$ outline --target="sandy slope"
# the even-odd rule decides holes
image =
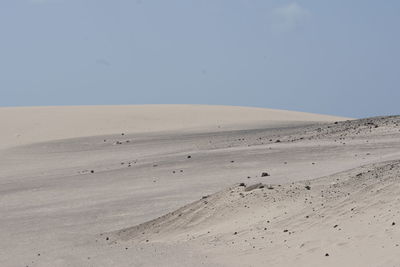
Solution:
[[[152,265],[161,265],[166,255],[175,253],[182,247],[203,255],[203,260],[195,260],[196,265],[203,265],[204,259],[213,265],[230,266],[400,266],[400,200],[400,151],[397,143],[395,152],[380,156],[376,163],[364,165],[319,178],[296,182],[277,183],[271,182],[271,176],[265,176],[262,183],[242,182],[217,193],[202,196],[199,200],[153,220],[131,227],[99,235],[111,247],[138,247],[142,250],[153,251]],[[307,139],[311,144],[317,140],[338,142],[343,146],[355,144],[359,148],[363,147],[360,142],[374,142],[384,146],[390,140],[399,142],[400,117],[388,117],[346,122],[317,127],[313,132],[308,129],[282,138],[280,142],[290,142]],[[354,153],[354,157],[371,155],[377,152],[369,146],[362,155]],[[335,157],[343,157],[342,153],[336,153]],[[330,165],[339,163],[331,159]],[[398,159],[388,161],[388,157]]]
[[[3,143],[0,155],[0,240],[0,266],[295,266],[399,266],[399,203],[400,117],[386,117],[361,120],[332,122],[312,122],[313,115],[298,116],[282,115],[287,112],[261,110],[258,116],[244,108],[203,107],[192,107],[213,115],[211,123],[205,117],[192,124],[190,131],[178,130],[183,125],[176,121],[163,128],[159,125],[153,126],[151,134],[144,134],[145,128],[140,129],[112,126],[118,119],[103,128],[104,132],[93,130],[81,120],[55,121],[48,131],[40,125],[24,132],[37,115],[30,107],[31,121],[20,113],[19,124],[10,125],[27,136],[20,144],[2,132]],[[66,127],[79,122],[86,127],[84,131],[75,133]],[[237,110],[237,117],[217,114],[224,110]],[[226,118],[219,129],[215,120],[218,116]],[[101,127],[104,115],[96,122],[91,114],[93,125]],[[83,118],[88,115],[62,108],[69,114],[79,114]],[[241,115],[241,110],[254,120],[249,123]],[[260,182],[263,188],[251,187]],[[270,116],[263,120],[263,111]],[[261,176],[262,172],[268,172],[269,176]],[[164,121],[168,112],[163,110]],[[283,116],[276,120],[277,113]]]
[[[345,119],[339,117],[290,111],[259,108],[193,105],[139,105],[135,106],[96,106],[54,107],[6,107],[0,108],[0,121],[2,128],[0,135],[0,148],[10,146],[59,139],[122,133],[154,132],[179,130],[184,131],[218,131],[239,128],[239,129],[256,127],[305,121],[332,121]]]
[[[281,185],[260,184],[253,186],[235,186],[218,193],[213,194],[159,218],[137,226],[106,234],[110,239],[110,246],[117,245],[120,241],[125,246],[141,246],[157,248],[159,242],[172,245],[184,243],[196,250],[207,253],[217,263],[229,266],[399,266],[400,232],[399,228],[400,216],[400,161],[391,161],[365,166],[318,179]]]

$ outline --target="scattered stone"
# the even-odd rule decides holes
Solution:
[[[325,256],[328,257],[329,255],[330,254],[326,253]]]
[[[244,187],[246,187],[246,184],[244,183],[240,183],[239,186]]]
[[[192,156],[188,155],[187,158],[190,159],[191,157]]]
[[[265,177],[270,176],[270,174],[266,172],[262,172],[261,177]]]
[[[304,187],[308,190],[311,190],[311,187],[308,185],[307,185]]]
[[[94,172],[94,170],[89,171],[93,174]]]

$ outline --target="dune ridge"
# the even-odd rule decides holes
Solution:
[[[312,180],[279,185],[273,184],[258,185],[250,191],[247,185],[239,184],[217,193],[210,195],[156,219],[134,227],[104,234],[112,237],[109,243],[132,240],[144,244],[162,242],[173,244],[177,242],[184,242],[197,248],[211,246],[215,254],[225,255],[229,252],[229,257],[224,257],[224,263],[233,266],[241,266],[244,258],[249,265],[260,265],[263,261],[273,265],[286,266],[335,266],[339,264],[345,266],[356,262],[358,266],[366,265],[379,266],[399,265],[400,260],[394,256],[398,251],[400,232],[397,225],[400,220],[400,200],[398,196],[400,189],[400,161],[390,161],[360,167],[333,175]],[[372,239],[379,244],[372,244],[368,239]],[[364,258],[359,258],[360,253]]]
[[[53,140],[91,136],[95,136],[125,133],[142,133],[176,131],[218,131],[231,129],[250,128],[272,125],[291,124],[298,122],[319,122],[343,120],[348,118],[300,112],[260,108],[225,106],[191,105],[138,105],[124,106],[83,106],[25,107],[0,107],[0,121],[2,125],[0,148]]]

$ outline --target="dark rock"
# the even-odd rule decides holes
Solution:
[[[262,172],[261,177],[265,177],[270,176],[270,174],[266,172]]]
[[[246,187],[245,191],[251,191],[255,189],[261,188],[265,187],[260,183],[256,183],[258,184],[249,185],[251,186]]]

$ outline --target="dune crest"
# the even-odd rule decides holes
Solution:
[[[0,107],[0,121],[2,125],[0,148],[53,140],[91,136],[95,136],[124,133],[140,133],[174,131],[218,131],[234,129],[265,127],[284,124],[308,122],[322,122],[343,120],[347,118],[292,111],[246,107],[224,106],[192,105],[134,105],[130,106],[69,106],[47,107]]]
[[[295,265],[299,266],[346,265],[350,262],[380,266],[400,263],[400,259],[386,256],[398,250],[400,233],[397,228],[400,223],[400,201],[398,197],[400,190],[400,160],[364,166],[347,171],[309,181],[278,185],[258,185],[248,190],[246,185],[238,185],[206,197],[156,219],[131,228],[123,229],[113,233],[105,234],[113,237],[110,242],[124,242],[133,241],[146,244],[153,242],[164,242],[168,243],[185,242],[195,247],[211,247],[221,255],[229,254],[230,260],[224,263],[233,266],[241,266],[241,260],[246,259],[248,264],[261,265],[260,259],[274,265],[289,266]],[[310,264],[310,258],[315,259]]]

